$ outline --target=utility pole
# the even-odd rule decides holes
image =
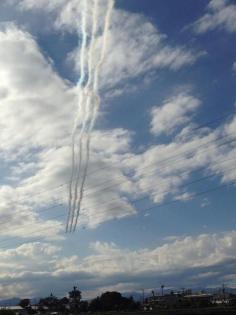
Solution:
[[[144,288],[141,289],[142,293],[142,302],[144,305],[145,296],[145,292]]]
[[[226,296],[225,295],[225,284],[222,284],[222,292],[223,298],[225,301]]]
[[[164,287],[166,286],[162,285],[161,284],[161,289],[162,297],[164,294]]]

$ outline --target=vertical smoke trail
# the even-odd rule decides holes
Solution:
[[[77,209],[76,214],[76,216],[73,228],[73,232],[75,231],[77,224],[80,212],[80,208],[83,197],[84,187],[87,173],[90,156],[90,139],[89,135],[87,135],[88,139],[87,138],[86,149],[86,157],[84,171],[80,188],[79,197],[76,209]]]
[[[95,105],[93,109],[93,113],[91,121],[90,130],[91,132],[92,130],[97,116],[97,112],[100,106],[100,98],[98,94],[98,85],[99,71],[104,61],[105,55],[107,49],[107,45],[108,39],[107,40],[112,13],[112,12],[114,5],[114,0],[108,0],[108,6],[106,15],[105,20],[105,24],[103,34],[103,39],[102,50],[101,54],[100,59],[95,70],[94,81],[93,87],[94,93],[96,96],[96,100]]]
[[[95,38],[97,31],[97,24],[98,4],[98,0],[94,0],[93,5],[92,29],[92,33],[89,47],[88,58],[88,77],[86,85],[84,88],[83,93],[84,97],[80,105],[81,107],[85,107],[85,119],[84,117],[79,137],[79,165],[77,170],[74,188],[74,198],[72,208],[72,212],[70,226],[69,230],[71,233],[74,220],[76,209],[76,205],[78,197],[78,187],[80,176],[83,158],[83,140],[84,134],[90,119],[91,113],[90,104],[91,106],[91,96],[90,87],[92,80],[92,75],[94,59],[94,52]],[[79,193],[79,199],[81,199],[81,193]],[[85,161],[88,159],[86,155]],[[86,164],[84,168],[87,168]],[[83,180],[81,184],[82,186]]]
[[[72,167],[70,180],[69,185],[69,206],[67,220],[66,228],[66,232],[68,232],[68,228],[72,209],[71,210],[72,198],[73,198],[72,191],[72,187],[74,178],[75,160],[75,136],[77,128],[79,118],[83,109],[81,106],[82,101],[83,97],[83,92],[81,88],[85,79],[85,52],[87,44],[87,1],[83,0],[82,6],[82,26],[81,30],[82,36],[82,41],[80,55],[80,79],[78,83],[78,87],[80,88],[80,95],[78,107],[78,111],[76,117],[72,134]]]
[[[90,103],[88,100],[91,94],[90,90],[90,86],[92,82],[92,75],[94,58],[94,54],[95,38],[97,31],[97,25],[98,5],[98,0],[94,0],[93,3],[93,7],[92,26],[92,32],[88,55],[88,77],[86,85],[84,88],[87,99],[85,109],[86,111],[85,115],[85,119],[83,121],[82,128],[80,132],[80,136],[83,134],[86,128],[88,121],[89,121],[90,113],[89,107]]]
[[[109,28],[112,14],[112,12],[114,5],[114,0],[108,0],[108,6],[106,15],[105,19],[105,23],[104,27],[102,45],[102,50],[99,62],[98,63],[95,72],[94,84],[94,88],[95,92],[97,92],[98,86],[98,79],[99,71],[104,61],[105,55],[107,49],[107,45],[108,39],[107,40]]]
[[[98,94],[98,78],[100,69],[104,61],[106,51],[107,47],[107,40],[108,34],[111,18],[112,12],[114,5],[114,0],[108,0],[108,5],[106,13],[103,33],[102,40],[102,49],[101,53],[100,58],[95,68],[94,74],[93,87],[93,97],[94,105],[92,111],[89,128],[88,131],[86,147],[86,156],[84,172],[81,183],[80,190],[80,195],[77,206],[77,210],[73,231],[75,231],[77,224],[80,211],[81,204],[83,197],[84,186],[87,175],[87,172],[89,160],[91,132],[94,126],[95,121],[97,116],[97,112],[100,106],[100,98]]]

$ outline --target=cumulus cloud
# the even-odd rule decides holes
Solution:
[[[216,29],[221,29],[228,32],[232,33],[236,31],[236,6],[233,2],[225,0],[211,0],[208,5],[206,9],[206,13],[198,20],[194,23],[194,30],[198,33],[203,33]]]
[[[62,225],[56,220],[42,220],[49,229],[48,233],[41,232],[36,233],[38,226],[42,225],[41,212],[46,207],[55,206],[62,203],[66,208],[67,198],[67,187],[70,171],[70,134],[76,102],[76,94],[74,88],[55,73],[52,63],[44,57],[35,40],[29,33],[20,30],[13,26],[8,26],[0,32],[0,40],[2,44],[0,50],[0,74],[2,85],[2,93],[0,122],[1,130],[0,138],[1,158],[5,167],[10,171],[4,180],[9,183],[1,188],[2,201],[1,208],[1,215],[11,219],[6,223],[5,227],[21,222],[27,230],[11,229],[2,228],[3,235],[28,236],[33,230],[38,236],[49,237],[55,237],[62,229]],[[228,127],[214,131],[209,130],[203,134],[196,133],[190,137],[178,136],[171,143],[154,145],[139,154],[132,153],[132,133],[124,129],[94,130],[92,137],[90,168],[85,190],[85,196],[81,213],[80,225],[84,224],[92,227],[114,218],[122,218],[137,213],[131,198],[146,196],[156,203],[160,203],[168,196],[175,199],[187,199],[191,198],[191,193],[182,187],[193,171],[200,167],[204,167],[210,171],[223,176],[225,181],[233,180],[234,176],[232,171],[230,178],[225,176],[228,168],[221,169],[217,168],[216,157],[222,156],[221,151],[214,143],[210,144],[206,153],[199,151],[198,147],[216,139],[227,129],[231,130],[234,126],[232,121]],[[176,98],[176,102],[169,100],[161,107],[161,115],[152,120],[153,128],[155,119],[159,120],[155,128],[161,126],[160,117],[162,118],[162,131],[166,130],[167,123],[173,129],[190,120],[189,116],[199,105],[200,101],[189,94],[181,94]],[[160,164],[177,154],[181,155],[180,161],[176,163],[169,163],[160,168]],[[233,154],[232,145],[228,149],[229,155]],[[50,230],[54,222],[56,229]],[[100,212],[97,211],[98,206],[103,208]],[[158,182],[154,187],[153,182]],[[170,122],[168,115],[172,117]],[[50,218],[52,212],[48,212]]]
[[[107,57],[102,68],[101,79],[101,87],[106,90],[116,87],[119,90],[121,83],[123,87],[128,80],[132,80],[140,77],[140,75],[144,76],[150,71],[154,72],[164,68],[173,71],[192,64],[202,55],[202,52],[195,52],[183,46],[170,46],[166,35],[161,33],[152,23],[143,16],[139,14],[133,14],[119,10],[115,10],[109,36],[109,43],[107,51]],[[99,51],[101,43],[101,38],[97,38],[97,51]],[[78,56],[76,50],[74,56]],[[75,58],[76,63],[79,58]],[[128,90],[133,88],[129,86]]]
[[[111,290],[118,289],[122,292],[133,291],[141,286],[148,289],[155,288],[157,280],[162,281],[173,287],[183,285],[200,286],[206,283],[217,285],[231,273],[231,277],[227,281],[228,286],[235,278],[233,271],[236,256],[236,231],[227,231],[229,232],[210,234],[201,234],[194,237],[190,236],[176,237],[163,244],[153,248],[145,248],[134,250],[119,247],[115,243],[91,242],[91,253],[83,258],[76,255],[64,257],[60,254],[61,248],[44,243],[32,243],[12,249],[1,251],[1,261],[3,272],[1,276],[2,281],[8,286],[17,281],[21,285],[29,288],[24,293],[40,295],[48,284],[48,280],[61,294],[65,294],[65,290],[70,288],[72,279],[80,283],[80,287],[87,296],[95,295],[107,288]],[[7,264],[11,267],[18,266],[17,271],[13,276]],[[153,279],[153,273],[157,274],[157,278]]]
[[[132,251],[127,249],[122,249],[113,244],[96,242],[92,246],[95,254],[85,258],[85,260],[81,266],[82,270],[102,274],[105,276],[116,273],[122,273],[137,274],[149,271],[164,272],[175,272],[189,268],[208,267],[222,262],[229,259],[235,259],[236,251],[236,232],[234,231],[220,234],[203,234],[196,237],[187,236],[162,245],[153,249],[144,248],[136,251]]]
[[[67,200],[67,187],[70,171],[70,137],[78,92],[71,84],[56,73],[53,62],[41,51],[35,37],[11,24],[0,28],[0,138],[2,182],[0,193],[1,236],[27,238],[42,237],[44,241],[58,239],[63,229],[63,222]],[[168,132],[172,134],[179,129],[183,129],[168,142],[146,146],[142,152],[136,153],[132,147],[134,133],[121,128],[92,131],[91,156],[79,226],[85,225],[92,228],[115,218],[123,218],[144,210],[134,202],[136,198],[148,197],[152,207],[160,204],[165,200],[188,200],[194,195],[195,189],[185,186],[195,170],[201,169],[204,175],[217,175],[221,182],[230,183],[236,180],[236,173],[232,171],[235,146],[234,142],[223,145],[219,138],[232,139],[236,129],[235,118],[215,129],[206,128],[191,133],[193,116],[201,101],[189,93],[181,93],[152,110],[151,132],[157,135]],[[31,297],[43,293],[49,284],[58,288],[70,288],[72,281],[78,280],[83,290],[88,291],[109,288],[129,289],[133,286],[139,288],[141,283],[147,281],[152,284],[153,272],[159,272],[167,279],[169,274],[176,283],[186,270],[190,272],[192,280],[198,273],[200,280],[218,275],[223,277],[225,271],[222,264],[230,269],[228,262],[235,259],[235,231],[223,234],[207,234],[196,237],[187,236],[175,239],[153,249],[147,248],[135,250],[121,248],[113,243],[94,242],[91,246],[91,254],[83,258],[76,255],[63,257],[60,247],[46,243],[35,242],[1,251],[1,278],[7,287],[0,287],[0,291],[17,294],[24,289]],[[109,35],[110,39],[109,55],[103,68],[101,87],[108,90],[112,88],[113,95],[122,95],[124,83],[128,91],[132,85],[132,80],[164,68],[173,71],[194,63],[201,54],[184,46],[170,45],[167,35],[162,34],[145,16],[126,12],[116,9]],[[12,0],[24,12],[34,10],[49,14],[57,30],[75,32],[79,1],[50,1]],[[215,15],[232,5],[220,0],[209,3],[208,11]],[[63,203],[61,220],[52,219],[52,211],[45,215],[44,209]],[[219,26],[229,27],[224,19]],[[97,50],[102,39],[98,38]],[[209,267],[217,269],[210,273]],[[12,268],[17,272],[12,274]]]
[[[45,0],[33,1],[35,0],[21,0],[20,3],[21,8],[24,9],[40,9],[50,11],[59,8],[67,2],[64,0],[53,0],[49,2]]]
[[[166,35],[161,33],[146,17],[140,14],[136,14],[117,9],[115,9],[113,15],[111,28],[109,34],[109,43],[107,51],[107,57],[102,68],[101,81],[101,86],[107,90],[116,86],[120,90],[119,84],[124,85],[126,80],[133,79],[145,74],[149,71],[154,71],[165,68],[175,71],[185,66],[193,64],[204,52],[194,51],[186,46],[172,46],[168,44],[168,39]],[[45,1],[36,1],[24,0],[19,2],[20,8],[24,11],[54,13],[54,27],[60,31],[79,32],[79,22],[81,19],[81,0],[63,1],[46,3]],[[78,59],[79,50],[77,49],[68,55],[68,59],[73,61],[78,71],[79,68]],[[101,2],[98,14],[102,16],[106,7],[106,2]],[[99,36],[96,42],[96,50],[99,52],[102,40]],[[92,14],[89,10],[89,15],[88,25],[91,25],[91,20]],[[98,27],[102,26],[102,19],[98,19]],[[111,94],[115,95],[114,90]]]
[[[236,70],[236,62],[234,62],[233,65],[233,67],[232,67],[235,72]]]
[[[178,134],[168,142],[163,144],[156,144],[145,149],[141,154],[131,155],[124,162],[133,170],[133,174],[132,178],[136,185],[136,193],[146,196],[146,200],[150,199],[155,203],[161,203],[165,200],[178,200],[187,201],[193,198],[195,194],[194,182],[191,182],[191,177],[196,171],[204,177],[199,178],[200,181],[209,176],[213,178],[220,183],[234,183],[236,179],[234,160],[235,148],[235,116],[226,123],[213,130],[209,128],[195,129],[196,125],[192,131],[191,127],[186,127]],[[148,207],[154,210],[156,205]],[[159,183],[154,186],[153,183]]]
[[[1,107],[0,123],[2,132],[0,136],[1,144],[1,158],[4,165],[9,171],[4,180],[9,183],[1,187],[1,213],[5,228],[1,229],[1,235],[10,235],[24,237],[35,236],[52,237],[62,231],[62,225],[56,220],[42,220],[40,212],[43,208],[67,202],[67,187],[70,171],[70,134],[73,121],[73,113],[76,107],[76,94],[73,88],[55,73],[52,63],[44,57],[34,38],[27,32],[17,29],[13,24],[1,30],[0,35],[1,49],[0,47]],[[103,183],[109,176],[110,180],[110,191],[108,188],[106,198],[116,199],[114,205],[118,208],[106,216],[106,211],[95,219],[96,224],[115,217],[123,217],[136,212],[127,200],[120,195],[124,189],[124,185],[117,190],[114,186],[117,182],[116,177],[126,179],[120,167],[113,168],[112,163],[119,161],[119,156],[129,151],[130,135],[128,131],[119,129],[108,131],[94,131],[91,157],[90,168],[95,169],[105,165],[107,169],[88,178],[86,191],[94,187],[94,182]],[[85,222],[90,222],[97,207],[98,201],[105,203],[104,195],[91,195],[85,199],[84,208],[90,210],[86,214]],[[21,222],[21,229],[14,227]],[[60,190],[51,189],[61,185]],[[39,228],[44,223],[45,231]],[[110,169],[113,169],[113,176],[110,176]],[[102,209],[110,209],[105,204]],[[54,223],[55,228],[50,230]]]
[[[155,135],[160,135],[161,133],[165,133],[170,134],[174,132],[176,128],[191,121],[192,117],[192,113],[196,111],[201,102],[196,98],[188,94],[181,93],[165,101],[163,105],[153,107],[151,111],[152,120],[151,121],[151,132]]]
[[[106,88],[111,87],[120,83],[124,84],[124,80],[135,78],[142,74],[142,75],[151,70],[152,71],[164,68],[173,70],[177,70],[187,65],[193,64],[199,56],[198,52],[195,54],[190,50],[185,47],[173,46],[168,45],[168,41],[165,35],[155,28],[154,25],[143,16],[136,14],[130,14],[123,11],[117,10],[114,15],[113,22],[110,34],[110,44],[108,48],[108,57],[103,67],[103,77],[105,78],[103,84]],[[112,75],[116,72],[116,76]]]
[[[61,145],[61,141],[68,133],[68,123],[71,118],[71,111],[75,100],[67,84],[53,71],[52,66],[44,57],[32,36],[27,33],[20,30],[13,26],[4,28],[0,33],[0,41],[1,45],[0,54],[0,68],[1,88],[4,92],[5,96],[1,101],[1,149],[4,151],[21,148],[21,150],[31,147],[40,147],[54,144]],[[32,120],[35,123],[31,124]]]
[[[66,205],[66,195],[68,178],[70,171],[70,135],[77,98],[75,89],[66,81],[61,78],[54,70],[52,61],[47,59],[41,51],[34,37],[27,32],[19,29],[12,24],[7,24],[0,31],[0,49],[1,107],[0,124],[2,132],[0,136],[1,158],[5,167],[11,172],[3,179],[9,183],[1,189],[2,200],[1,215],[12,219],[5,224],[14,227],[18,220],[27,229],[2,229],[2,235],[29,236],[34,231],[33,236],[53,237],[61,231],[62,225],[55,219],[42,221],[40,212],[43,208],[57,205],[62,203]],[[97,169],[102,166],[105,171],[88,176],[86,191],[92,190],[91,194],[86,194],[81,214],[81,224],[88,224],[91,228],[102,222],[116,218],[122,218],[136,213],[134,206],[130,204],[128,196],[134,193],[136,186],[131,177],[126,175],[127,163],[124,161],[130,150],[131,132],[120,129],[105,131],[94,131],[93,138],[90,170]],[[131,15],[127,20],[127,13],[117,11],[114,22],[118,28],[120,18],[125,26],[124,36],[128,36],[123,43],[130,42],[129,54],[135,61],[134,54],[138,51],[136,46],[144,45],[134,63],[124,60],[119,64],[119,56],[112,58],[105,67],[105,76],[108,81],[113,78],[119,78],[112,85],[125,78],[135,77],[153,67],[154,63],[159,67],[168,67],[176,69],[193,61],[191,54],[184,60],[168,46],[161,46],[165,51],[165,57],[170,52],[171,57],[161,61],[155,52],[156,46],[164,36],[159,33],[152,24],[139,15]],[[150,64],[134,73],[134,69],[142,64],[146,51],[146,33],[153,44]],[[109,187],[105,187],[107,195],[96,193],[94,182],[101,186],[109,177]],[[113,25],[115,42],[119,43],[119,33]],[[47,233],[38,229],[43,221],[48,229]],[[103,211],[96,216],[98,204],[102,205]],[[138,32],[137,27],[141,22],[144,27],[143,32]],[[27,8],[31,8],[34,2],[28,2]],[[55,222],[55,229],[50,231],[50,226]],[[121,53],[124,48],[112,49]],[[144,42],[139,41],[140,34],[142,34]],[[61,184],[60,190],[52,189]],[[143,192],[137,189],[136,195]],[[130,69],[125,69],[126,65],[130,65]],[[116,69],[117,76],[112,75]],[[49,10],[55,10],[53,5]],[[8,203],[4,202],[8,197]]]

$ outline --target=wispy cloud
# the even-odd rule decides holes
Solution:
[[[169,45],[167,36],[159,31],[145,16],[117,9],[113,13],[112,23],[109,35],[109,44],[106,61],[103,66],[103,71],[101,77],[102,83],[102,87],[106,89],[113,88],[122,82],[123,87],[127,79],[134,79],[141,75],[145,75],[148,71],[154,71],[165,68],[174,71],[194,63],[202,56],[203,52],[194,50],[187,46]],[[53,23],[53,27],[60,31],[78,32],[81,10],[81,1],[60,1],[57,3],[53,2],[47,3],[44,0],[36,2],[28,0],[20,1],[20,6],[23,11],[28,12],[28,11],[54,13]],[[68,60],[73,60],[77,69],[79,69],[78,58],[78,49],[68,55]],[[99,51],[102,39],[98,37],[96,45],[98,51]],[[101,17],[105,7],[101,1],[100,11]],[[89,19],[88,23],[92,23]]]
[[[72,86],[57,75],[54,71],[50,61],[45,59],[33,37],[25,32],[11,25],[0,32],[0,66],[0,74],[2,85],[2,93],[0,122],[2,131],[0,135],[1,157],[3,162],[10,172],[3,181],[9,183],[1,188],[2,199],[1,210],[2,216],[8,214],[12,204],[18,204],[11,213],[11,220],[6,223],[16,225],[15,218],[22,220],[26,216],[25,223],[29,232],[42,224],[40,209],[61,203],[66,205],[66,196],[68,176],[70,169],[70,134],[73,112],[76,102],[75,94]],[[132,151],[132,133],[124,129],[96,130],[93,133],[92,149],[90,168],[91,173],[88,177],[80,224],[95,227],[105,221],[135,214],[136,210],[131,200],[145,195],[158,204],[168,197],[176,199],[191,199],[191,191],[183,187],[193,171],[200,167],[223,177],[224,181],[228,182],[235,179],[235,173],[231,171],[225,166],[216,163],[228,155],[229,159],[234,153],[234,148],[231,144],[227,149],[218,148],[214,140],[225,133],[231,135],[235,130],[234,119],[226,125],[220,127],[216,130],[207,129],[203,134],[201,130],[185,137],[185,128],[169,143],[152,145],[141,153],[137,154]],[[191,122],[192,114],[199,106],[200,100],[190,94],[180,94],[175,99],[166,101],[161,108],[157,108],[152,112],[159,111],[158,118],[154,115],[152,121],[152,131],[157,133],[166,132],[167,125],[172,130],[185,127],[183,123]],[[17,235],[24,237],[23,231],[17,232],[12,229],[3,229],[7,235]],[[42,230],[39,235],[46,236],[58,234],[63,226],[57,228],[45,234]],[[175,154],[181,155],[181,159],[176,163],[167,162]],[[208,150],[201,152],[198,147],[210,142]],[[97,214],[98,205],[102,205],[103,212]],[[106,194],[100,194],[98,188],[105,190]],[[51,188],[63,184],[61,188],[57,190]],[[50,226],[52,222],[48,220],[46,225]],[[230,161],[227,166],[234,166]],[[154,181],[159,185],[153,185]]]
[[[151,113],[151,132],[155,135],[159,135],[162,133],[171,134],[180,126],[185,125],[192,120],[192,114],[196,111],[200,104],[200,100],[196,98],[189,94],[184,93],[180,93],[164,101],[164,103],[160,106],[156,106],[152,108]]]
[[[207,6],[206,11],[206,13],[198,20],[193,24],[195,32],[198,33],[204,33],[208,31],[215,30],[213,29],[223,30],[231,33],[236,31],[236,6],[233,2],[225,0],[211,0]]]
[[[171,238],[165,243],[153,248],[145,248],[134,250],[127,248],[122,248],[113,243],[103,243],[98,241],[91,244],[91,253],[82,259],[76,255],[61,258],[61,248],[45,243],[31,243],[16,248],[1,251],[1,265],[2,271],[1,278],[6,287],[10,287],[17,281],[26,288],[24,293],[30,295],[34,294],[39,295],[48,287],[48,281],[60,292],[70,285],[71,280],[80,282],[80,288],[89,295],[92,291],[94,295],[107,287],[111,289],[119,288],[120,291],[133,291],[141,286],[147,288],[156,287],[156,281],[163,281],[171,286],[186,285],[199,286],[209,284],[219,285],[224,277],[231,274],[228,284],[235,280],[235,274],[233,277],[233,262],[236,258],[236,231],[229,231],[224,233],[212,234],[201,234],[195,237],[189,236]],[[153,279],[153,273],[158,273],[157,278]],[[16,272],[12,275],[12,268],[16,268]]]
[[[234,62],[233,65],[233,67],[232,67],[235,72],[236,72],[236,62]]]

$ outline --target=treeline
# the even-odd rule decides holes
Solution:
[[[58,298],[52,294],[48,297],[40,299],[37,305],[31,305],[30,300],[26,299],[21,300],[19,304],[29,315],[32,314],[32,315],[36,313],[45,314],[56,312],[63,315],[72,314],[77,314],[82,312],[115,311],[134,311],[140,308],[140,303],[135,301],[134,301],[133,297],[125,297],[121,295],[121,293],[113,291],[114,292],[106,292],[95,298],[89,301],[81,300],[81,293],[75,286],[73,291],[69,292],[68,297]]]
[[[101,295],[101,296],[94,299],[89,303],[88,302],[88,306],[87,310],[90,311],[96,312],[97,311],[134,311],[140,308],[140,303],[135,301],[134,301],[133,297],[129,297],[129,298],[124,297],[118,292],[106,292]]]

